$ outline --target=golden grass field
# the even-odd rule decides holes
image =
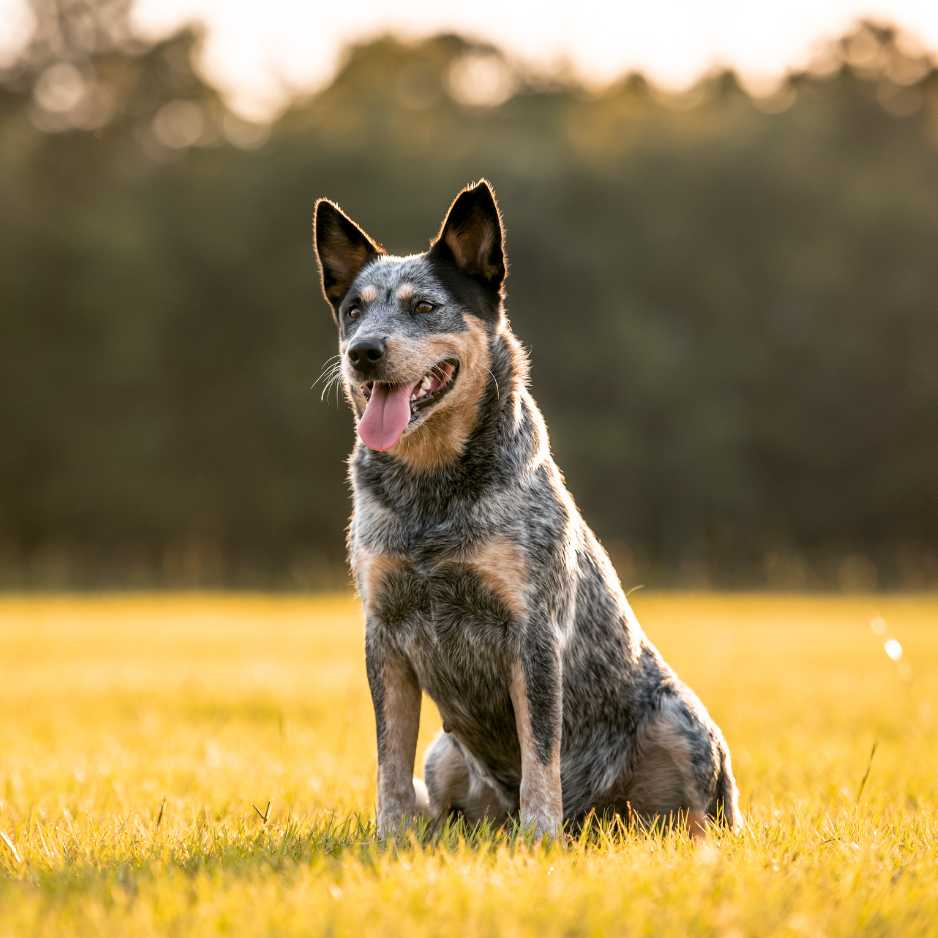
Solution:
[[[0,936],[415,935],[881,936],[938,934],[938,598],[638,594],[631,599],[646,629],[678,671],[696,689],[728,736],[750,826],[743,836],[712,835],[700,846],[678,833],[661,836],[605,828],[574,842],[538,846],[506,832],[448,833],[435,843],[380,846],[373,837],[374,761],[373,720],[364,676],[361,614],[351,597],[277,598],[220,594],[0,599]],[[438,725],[434,707],[425,703],[421,751]],[[883,644],[893,637],[902,643],[898,661],[886,654]]]

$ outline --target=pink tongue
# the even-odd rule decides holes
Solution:
[[[358,427],[359,438],[372,450],[385,451],[396,445],[407,426],[411,415],[410,398],[414,385],[398,385],[392,386],[376,382],[373,386],[372,393]]]

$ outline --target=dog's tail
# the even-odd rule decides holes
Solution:
[[[734,832],[740,832],[745,826],[745,819],[739,807],[739,795],[732,769],[730,754],[725,742],[720,748],[720,765],[714,797],[709,814],[718,824],[723,825]]]

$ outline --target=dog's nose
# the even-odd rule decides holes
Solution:
[[[360,372],[366,374],[374,370],[383,360],[385,353],[385,340],[380,338],[361,338],[348,347],[347,353],[350,363]]]

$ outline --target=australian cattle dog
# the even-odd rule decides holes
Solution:
[[[354,505],[348,536],[350,562],[366,617],[365,658],[377,729],[377,824],[380,837],[391,835],[419,817],[514,820],[539,836],[553,836],[589,815],[619,813],[646,823],[662,817],[698,835],[712,822],[736,829],[743,823],[727,743],[701,702],[665,662],[634,616],[606,552],[581,516],[551,455],[544,420],[529,390],[527,355],[512,331],[505,311],[507,260],[501,215],[491,186],[483,180],[458,194],[426,253],[393,257],[333,203],[321,198],[314,211],[314,241],[324,292],[338,330],[342,381],[358,427],[349,469]],[[422,691],[433,698],[444,727],[426,753],[423,783],[413,777]]]

